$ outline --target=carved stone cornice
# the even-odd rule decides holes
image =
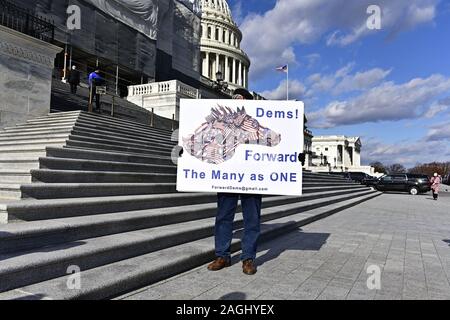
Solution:
[[[53,45],[5,27],[0,26],[0,53],[31,63],[38,64],[52,69],[54,66],[55,55],[63,49]]]

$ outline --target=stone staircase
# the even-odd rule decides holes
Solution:
[[[151,128],[142,124],[78,111],[53,114],[31,120],[22,125],[0,131],[0,219],[4,224],[0,226],[0,299],[102,299],[111,298],[165,279],[206,263],[214,257],[214,218],[216,210],[216,194],[176,193],[176,167],[171,161],[170,155],[177,142],[172,141],[170,131]],[[333,176],[304,173],[304,197],[269,196],[263,199],[263,211],[262,242],[380,195],[370,189]],[[81,290],[69,290],[67,284],[69,279],[68,270],[73,265],[81,270]],[[239,235],[243,226],[242,216],[239,212],[235,223],[236,237],[233,242],[233,252],[240,249]]]

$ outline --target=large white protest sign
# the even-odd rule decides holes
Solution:
[[[298,157],[304,151],[304,104],[300,102],[232,100],[189,100],[181,100],[180,113],[180,131],[179,144],[185,150],[178,162],[177,190],[181,192],[203,192],[278,195],[300,196],[302,192],[302,166]]]

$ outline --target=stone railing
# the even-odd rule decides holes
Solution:
[[[178,93],[186,97],[195,99],[200,98],[199,90],[194,88],[179,81],[175,80],[174,81],[158,82],[140,85],[128,86],[129,98],[139,96],[151,96]]]

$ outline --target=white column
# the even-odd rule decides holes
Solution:
[[[225,58],[225,70],[224,74],[225,80],[227,82],[231,81],[230,80],[229,63],[228,56],[223,57]]]
[[[242,80],[242,63],[243,62],[239,61],[238,80],[238,85],[241,86],[243,85]]]
[[[247,84],[247,73],[246,75],[247,71],[246,71],[247,69],[245,65],[243,67],[243,87],[247,88],[248,87]]]
[[[247,67],[246,72],[246,88],[249,88],[249,67]]]
[[[232,83],[235,84],[236,84],[236,59],[232,58],[233,60],[232,78],[233,76],[232,80]]]
[[[210,60],[210,56],[209,52],[205,52],[205,59],[203,75],[208,78],[210,73],[209,74]]]
[[[203,35],[202,35],[204,39],[207,39],[208,25],[206,24],[202,24],[202,27]]]
[[[215,74],[213,76],[215,80],[217,80],[216,75],[217,72],[220,71],[220,56],[217,52],[216,54],[216,58],[215,69]]]
[[[227,43],[228,45],[229,35],[229,31],[228,29],[224,29],[225,33],[225,36],[224,43]]]

